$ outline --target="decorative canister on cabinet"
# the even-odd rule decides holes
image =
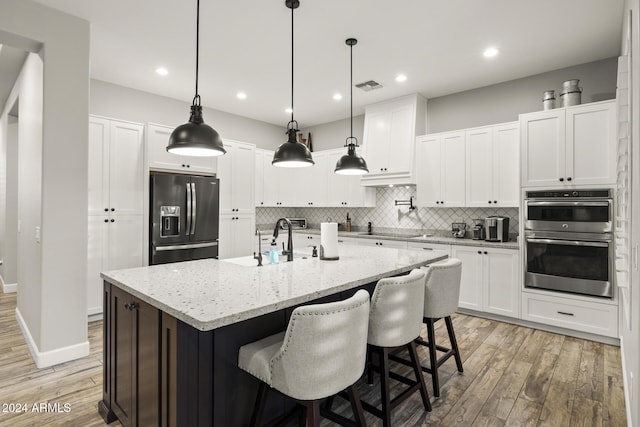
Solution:
[[[555,108],[555,91],[553,90],[548,90],[544,92],[543,101],[543,109],[546,110],[550,110]]]
[[[579,85],[579,79],[571,79],[566,81],[562,85],[562,91],[560,95],[561,102],[561,106],[564,107],[576,105],[581,105],[581,97],[582,89]]]

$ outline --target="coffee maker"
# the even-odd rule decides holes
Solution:
[[[504,242],[508,241],[509,221],[509,217],[493,216],[485,218],[485,240],[488,241],[500,242]]]
[[[472,231],[472,239],[477,240],[484,240],[485,238],[485,223],[484,219],[474,219],[474,225],[471,231]]]

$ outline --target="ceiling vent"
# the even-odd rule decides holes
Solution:
[[[384,86],[374,80],[371,80],[361,83],[355,85],[356,87],[368,92],[369,91],[379,89],[383,87]]]

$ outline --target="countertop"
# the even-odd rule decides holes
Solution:
[[[509,249],[519,249],[519,243],[515,241],[503,242],[493,242],[481,240],[474,240],[470,238],[456,238],[448,236],[434,235],[421,235],[424,237],[412,237],[419,233],[402,235],[400,232],[397,236],[389,236],[367,235],[366,232],[353,232],[339,231],[338,234],[341,237],[345,237],[367,239],[380,239],[412,242],[427,243],[433,243],[453,245],[491,247]],[[307,229],[295,229],[294,233],[320,234],[320,229],[309,228]],[[287,231],[283,230],[279,233],[286,236]],[[265,230],[266,235],[272,233],[272,230]]]
[[[447,257],[446,253],[441,251],[421,251],[348,245],[340,248],[338,261],[325,261],[309,256],[305,253],[294,255],[294,261],[260,267],[239,265],[230,260],[207,259],[103,272],[102,278],[125,291],[201,331],[207,331],[289,307],[379,280],[383,278],[400,274]],[[251,257],[244,257],[239,261],[248,262]]]

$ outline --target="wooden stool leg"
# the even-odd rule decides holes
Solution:
[[[416,377],[417,382],[420,384],[420,388],[419,388],[424,407],[426,411],[430,412],[432,409],[429,398],[428,393],[422,372],[421,366],[419,360],[416,349],[416,345],[413,341],[408,344],[408,348],[412,364],[413,369]]]
[[[307,408],[307,427],[320,427],[320,400],[315,400],[308,403]]]
[[[432,380],[434,396],[439,397],[440,396],[439,387],[438,368],[435,338],[434,323],[434,319],[429,318],[426,319],[426,323],[428,335],[428,347],[429,351],[430,365]]]
[[[359,393],[354,384],[347,389],[347,391],[354,415],[356,426],[361,427],[365,427],[366,423],[362,406]]]
[[[367,345],[367,356],[366,365],[367,384],[369,385],[373,385],[373,370],[371,366],[372,366],[372,356],[373,350],[372,352],[371,346]]]
[[[446,316],[444,320],[445,320],[449,338],[451,343],[452,349],[454,352],[454,356],[456,363],[459,374],[463,372],[463,368],[454,331],[452,321],[450,316]]]
[[[260,381],[260,385],[254,406],[252,416],[250,423],[250,427],[257,427],[259,424],[261,419],[269,388],[266,383]]]
[[[391,427],[391,400],[390,395],[389,372],[389,354],[387,348],[381,348],[380,361],[380,376],[382,412],[383,427]]]

